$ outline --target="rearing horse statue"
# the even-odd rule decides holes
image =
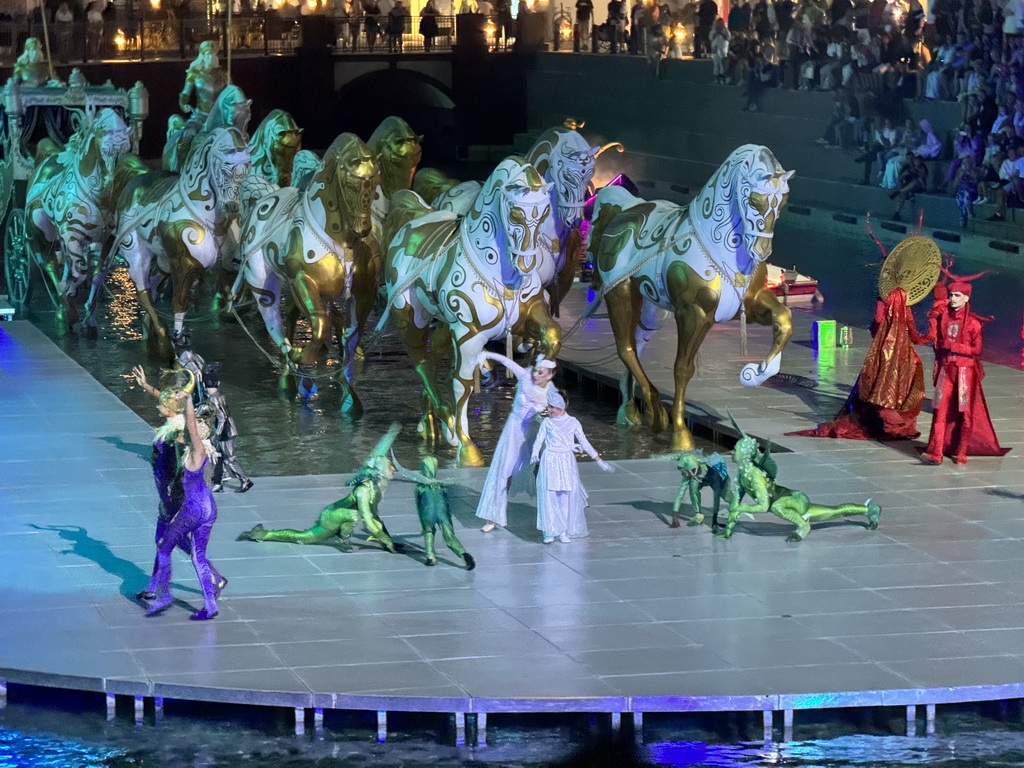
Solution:
[[[658,433],[667,426],[668,418],[659,394],[639,363],[639,350],[645,337],[640,317],[649,318],[653,308],[672,311],[676,319],[678,343],[674,369],[675,397],[672,410],[673,450],[692,450],[693,438],[684,421],[686,388],[694,373],[696,353],[712,325],[742,315],[758,323],[773,326],[773,345],[763,362],[744,366],[739,377],[744,386],[756,386],[779,371],[782,351],[792,333],[791,311],[766,288],[766,262],[772,251],[774,225],[788,197],[791,172],[784,171],[768,147],[745,144],[733,151],[687,207],[663,201],[646,202],[619,187],[605,187],[597,194],[590,248],[596,267],[595,286],[606,300],[619,358],[626,367],[620,423],[635,424],[640,420],[632,401],[633,383],[638,387],[648,426]]]
[[[467,411],[478,356],[486,343],[510,333],[539,340],[547,356],[555,357],[560,346],[561,331],[548,312],[537,270],[540,249],[539,232],[551,212],[550,187],[522,157],[512,156],[502,161],[480,189],[465,217],[446,211],[433,211],[414,191],[399,191],[394,195],[384,231],[396,231],[385,256],[385,281],[388,291],[389,311],[423,384],[428,417],[435,413],[443,416],[446,440],[459,447],[459,460],[463,465],[482,466],[482,455],[469,437]],[[454,412],[441,398],[432,376],[445,338],[454,353],[451,381]],[[387,313],[378,324],[378,330],[387,322]],[[440,331],[441,336],[431,339],[432,330]]]

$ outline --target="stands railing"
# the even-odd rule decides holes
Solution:
[[[307,39],[326,45],[341,54],[356,54],[449,52],[460,43],[486,47],[492,50],[504,49],[512,40],[505,38],[497,21],[479,14],[436,16],[437,34],[428,43],[419,32],[419,17],[406,17],[402,35],[388,34],[388,16],[339,18],[323,16],[285,18],[275,13],[258,15],[241,15],[233,18],[230,28],[224,18],[114,19],[97,26],[86,22],[48,24],[52,57],[55,65],[114,60],[146,60],[172,58],[191,58],[202,40],[218,40],[222,54],[229,34],[234,54],[291,54]],[[0,66],[11,66],[30,36],[43,40],[44,31],[41,21],[0,21]]]

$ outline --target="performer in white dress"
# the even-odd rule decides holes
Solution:
[[[572,538],[586,537],[588,533],[584,510],[587,505],[588,495],[581,482],[574,453],[578,448],[596,460],[601,469],[607,472],[615,471],[610,464],[602,460],[587,439],[578,420],[567,414],[565,397],[553,388],[548,393],[548,416],[541,424],[532,448],[531,463],[540,461],[537,479],[537,528],[542,531],[544,544],[553,543],[555,539],[567,544]]]
[[[485,351],[480,354],[480,361],[491,360],[499,362],[511,371],[518,380],[512,408],[498,441],[479,500],[476,516],[485,520],[483,532],[490,532],[497,526],[507,526],[507,503],[513,476],[530,468],[528,461],[530,448],[537,430],[535,416],[547,407],[547,392],[556,367],[555,361],[539,358],[531,369],[526,369],[502,355]]]

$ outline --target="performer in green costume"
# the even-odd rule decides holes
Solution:
[[[318,544],[327,542],[336,537],[342,540],[336,545],[343,551],[351,551],[350,537],[357,524],[361,521],[366,531],[390,552],[395,553],[396,548],[377,511],[381,499],[394,470],[386,456],[400,429],[400,425],[394,423],[361,468],[348,483],[353,489],[347,496],[327,506],[321,511],[317,522],[312,528],[302,531],[291,529],[268,530],[258,523],[254,528],[239,535],[236,540],[273,541],[307,544]]]
[[[439,527],[447,547],[457,556],[462,557],[468,570],[475,569],[475,560],[465,549],[455,535],[446,484],[437,478],[438,461],[432,456],[424,457],[421,462],[421,473],[411,472],[400,465],[392,452],[391,461],[400,477],[416,483],[415,492],[416,505],[423,532],[427,566],[435,566],[437,561],[434,546],[435,531]]]
[[[673,518],[669,528],[679,528],[679,512],[684,501],[688,495],[694,515],[687,525],[694,526],[702,524],[705,518],[701,506],[701,490],[709,486],[713,492],[713,511],[712,530],[718,530],[718,516],[721,500],[724,499],[731,504],[733,500],[733,485],[724,459],[718,452],[705,457],[701,449],[681,452],[677,459],[677,467],[682,475],[680,488],[673,505]]]
[[[769,512],[794,524],[797,528],[786,540],[793,542],[801,541],[810,531],[812,524],[850,515],[863,514],[868,517],[868,529],[877,529],[881,508],[869,499],[865,504],[845,504],[834,506],[813,504],[803,492],[790,489],[776,484],[775,480],[777,468],[768,451],[760,452],[756,439],[745,435],[733,419],[733,423],[742,436],[733,449],[738,470],[736,479],[738,492],[730,504],[728,519],[724,529],[714,535],[721,538],[730,538],[737,519],[741,513],[750,514]],[[751,504],[741,504],[740,500],[745,493],[753,499]]]

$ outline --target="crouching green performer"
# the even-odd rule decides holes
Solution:
[[[378,540],[389,552],[396,553],[396,548],[377,511],[380,502],[394,469],[386,456],[400,429],[399,425],[393,424],[386,435],[380,440],[374,451],[348,483],[353,489],[348,495],[323,509],[315,525],[304,531],[289,529],[269,530],[258,524],[254,528],[239,535],[236,540],[273,541],[306,544],[317,544],[329,542],[336,537],[341,540],[333,544],[346,553],[351,550],[350,536],[360,520],[371,538]]]
[[[392,463],[400,477],[416,483],[415,492],[416,507],[422,527],[427,566],[435,566],[437,561],[434,547],[435,529],[440,528],[445,544],[455,555],[461,557],[470,571],[475,568],[475,560],[465,549],[455,535],[446,484],[437,478],[438,461],[430,455],[422,459],[420,473],[410,471],[401,466],[392,452],[391,459]]]
[[[713,494],[713,513],[712,530],[719,528],[718,515],[722,498],[731,504],[733,500],[733,485],[724,459],[718,452],[705,457],[701,449],[681,452],[677,459],[677,466],[682,476],[681,485],[673,506],[673,518],[669,528],[679,528],[679,512],[682,504],[688,494],[694,515],[687,525],[694,526],[702,524],[705,518],[701,508],[701,492],[704,487],[711,487]]]
[[[763,454],[759,449],[756,439],[745,435],[733,419],[733,423],[742,436],[734,448],[734,458],[737,464],[737,493],[730,504],[728,519],[724,529],[714,535],[725,539],[731,536],[735,523],[740,514],[752,514],[769,512],[796,525],[796,530],[787,537],[787,541],[799,542],[810,532],[812,524],[852,515],[863,514],[868,518],[868,529],[877,529],[881,508],[869,499],[865,504],[845,504],[834,506],[813,504],[804,493],[775,484],[776,465],[766,450]],[[753,502],[743,505],[740,501],[744,494],[749,495]]]

